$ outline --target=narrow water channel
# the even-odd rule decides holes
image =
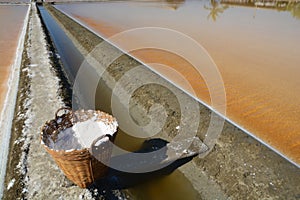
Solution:
[[[151,180],[151,174],[147,177],[148,181],[143,182],[143,176],[137,185],[131,185],[129,189],[130,194],[134,196],[134,199],[187,199],[199,199],[200,197],[199,193],[193,188],[192,184],[179,170],[175,170],[172,174],[165,176],[153,177]],[[44,7],[38,6],[42,19],[49,33],[58,53],[64,68],[71,83],[73,84],[77,73],[84,60],[84,57],[76,47],[72,41],[61,28],[60,26],[52,17]],[[106,112],[111,113],[111,99],[112,93],[111,89],[104,80],[100,79],[98,84],[95,105],[96,103],[96,108]],[[145,139],[138,139],[132,136],[120,128],[118,131],[117,137],[114,143],[119,147],[128,151],[134,151],[138,150]],[[82,94],[89,94],[89,78],[87,78],[82,89]],[[93,66],[90,71],[87,72],[87,77],[91,77],[94,76]],[[136,179],[139,179],[138,175]]]

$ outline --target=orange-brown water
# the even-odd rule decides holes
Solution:
[[[300,45],[300,20],[287,11],[281,12],[270,9],[257,9],[249,7],[225,7],[219,3],[217,8],[224,10],[216,15],[209,2],[186,1],[162,2],[105,2],[94,4],[79,4],[57,5],[56,7],[73,17],[100,34],[108,38],[119,32],[134,28],[153,26],[173,29],[183,33],[194,39],[206,49],[216,64],[224,82],[227,103],[226,107],[227,117],[296,163],[300,164],[300,77]],[[211,100],[204,80],[185,59],[166,51],[154,49],[142,49],[130,53],[145,63],[162,63],[179,71],[192,86],[196,93],[196,97],[209,104]],[[117,45],[126,48],[126,44],[135,42],[143,39],[143,35],[139,35],[130,40],[118,41]],[[163,70],[159,72],[174,82],[179,81],[167,72]],[[149,65],[158,69],[156,65]],[[196,55],[197,52],[189,52]],[[175,44],[179,46],[184,44]]]
[[[0,26],[2,27],[0,30],[0,112],[3,108],[3,105],[8,88],[7,83],[10,73],[12,64],[13,64],[17,49],[18,39],[22,30],[24,21],[28,8],[28,6],[24,6],[18,5],[19,6],[7,5],[0,5]]]

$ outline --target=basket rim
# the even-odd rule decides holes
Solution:
[[[40,143],[49,151],[59,153],[61,154],[66,153],[81,153],[85,152],[90,151],[91,147],[83,147],[80,149],[71,149],[67,150],[61,149],[53,149],[51,148],[43,141],[44,137],[47,137],[44,131],[46,127],[46,124],[49,123],[54,120],[58,120],[60,116],[58,116],[58,112],[64,109],[69,110],[72,115],[72,116],[78,112],[86,112],[91,111],[95,113],[99,113],[103,115],[107,115],[110,116],[111,120],[109,123],[109,124],[117,123],[116,126],[117,129],[118,129],[118,125],[117,120],[115,117],[110,114],[100,110],[83,109],[75,110],[77,111],[72,111],[72,109],[68,107],[63,107],[59,109],[58,109],[55,114],[55,118],[50,120],[47,120],[40,128]],[[116,137],[117,131],[117,130],[116,130],[109,138],[110,141],[113,142],[115,135]],[[65,130],[74,126],[77,122],[75,123],[71,123],[73,124],[69,127],[63,129],[61,130]],[[104,121],[100,120],[104,123],[108,123],[107,121]],[[108,134],[104,135],[107,136],[108,136]],[[99,139],[97,138],[94,141]],[[61,132],[57,133],[60,134],[60,133]]]

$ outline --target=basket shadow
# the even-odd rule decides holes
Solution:
[[[175,160],[169,160],[166,153],[168,149],[167,146],[168,142],[162,139],[151,139],[146,141],[145,141],[141,149],[137,152],[113,157],[111,159],[112,166],[115,168],[109,168],[107,176],[104,177],[94,182],[88,189],[97,197],[103,196],[109,199],[118,199],[114,191],[118,190],[127,189],[146,182],[157,178],[157,177],[169,175],[170,174],[179,167],[187,163],[199,154],[195,153]],[[97,189],[97,195],[94,194],[95,189]],[[139,155],[145,155],[144,157]]]

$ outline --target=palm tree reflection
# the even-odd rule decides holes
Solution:
[[[165,0],[165,2],[169,4],[169,5],[172,9],[176,10],[186,1],[184,0]]]
[[[210,18],[214,21],[216,21],[219,16],[219,14],[221,14],[230,6],[224,5],[222,5],[219,1],[215,0],[210,0],[210,6],[208,6],[204,5],[204,8],[210,11],[209,15],[207,16],[208,20]]]
[[[287,4],[287,9],[291,14],[294,18],[300,19],[300,2],[289,1],[288,6]]]

